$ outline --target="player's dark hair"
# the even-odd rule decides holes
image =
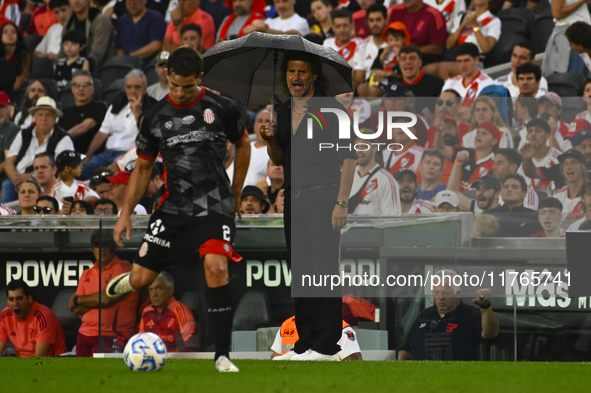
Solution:
[[[479,56],[479,52],[478,48],[475,44],[471,43],[465,43],[459,45],[455,50],[455,55],[457,59],[458,56],[465,55],[469,55],[474,58],[478,58]]]
[[[8,297],[8,291],[14,291],[18,289],[22,289],[24,295],[28,297],[28,296],[32,296],[31,291],[31,289],[28,284],[21,279],[17,280],[13,280],[8,284],[6,288],[6,293]]]
[[[53,10],[54,9],[64,6],[69,6],[69,0],[50,0],[49,5],[49,9]]]
[[[399,54],[405,53],[407,54],[412,53],[416,53],[421,60],[423,59],[423,56],[421,50],[415,45],[411,44],[406,46],[405,46],[400,49]],[[404,33],[403,31],[403,35],[406,36]]]
[[[527,63],[522,64],[516,68],[516,75],[517,79],[521,74],[528,74],[533,73],[536,80],[538,83],[541,79],[541,70],[539,66],[535,64],[527,62]]]
[[[506,157],[508,161],[512,164],[516,164],[518,168],[521,164],[523,159],[520,153],[515,150],[508,148],[501,148],[495,151],[495,155],[500,154],[501,154]]]
[[[513,179],[519,181],[521,188],[521,189],[523,192],[527,192],[527,185],[525,180],[521,175],[514,173],[516,174],[511,174],[507,175],[505,179],[503,181],[503,186],[508,180]]]
[[[185,25],[181,28],[181,36],[187,31],[194,31],[198,33],[200,37],[203,37],[202,30],[200,26],[196,24],[192,23]]]
[[[118,213],[118,209],[116,203],[110,199],[106,198],[102,198],[104,199],[100,199],[95,202],[95,207],[101,204],[110,204],[113,209],[113,214],[117,214]]]
[[[563,209],[563,206],[561,202],[556,198],[552,197],[549,197],[542,199],[539,203],[538,211],[544,208],[557,208],[561,213]]]
[[[86,35],[81,31],[76,29],[72,29],[72,30],[65,31],[67,32],[62,36],[62,40],[61,42],[62,44],[69,41],[70,42],[77,43],[81,45],[81,46],[86,44]]]
[[[350,10],[346,8],[340,8],[331,12],[331,20],[335,21],[333,20],[336,18],[346,18],[352,23],[353,21],[352,14]]]
[[[533,118],[537,116],[539,104],[538,100],[534,98],[530,97],[518,97],[515,102],[516,104],[518,103],[523,107],[527,108],[529,116]]]
[[[525,40],[516,44],[514,47],[518,47],[523,48],[529,50],[530,54],[530,60],[534,58],[536,54],[536,50],[534,44],[530,41]]]
[[[581,21],[572,24],[566,29],[565,35],[569,41],[577,45],[581,45],[586,49],[591,49],[591,25]]]
[[[56,213],[60,212],[59,211],[59,205],[56,199],[53,197],[46,195],[39,197],[36,202],[37,203],[40,201],[49,201],[52,205]]]
[[[367,9],[365,13],[367,17],[368,16],[374,12],[378,12],[382,13],[383,17],[387,19],[387,8],[382,4],[375,3],[370,6]]]
[[[91,248],[100,248],[114,252],[118,248],[114,240],[112,230],[105,230],[101,231],[97,230],[92,234],[91,239]]]
[[[182,77],[188,77],[192,76],[199,77],[202,71],[203,65],[203,59],[199,53],[194,49],[186,45],[178,48],[171,54],[168,60],[168,69],[169,75],[173,73]]]
[[[329,89],[329,82],[322,69],[322,64],[318,56],[300,51],[288,51],[283,57],[281,65],[281,77],[282,89],[285,95],[289,97],[291,96],[287,83],[286,77],[287,73],[287,65],[289,61],[303,61],[311,64],[312,73],[317,76],[316,80],[314,82],[315,93],[316,93],[322,96],[327,96]]]
[[[34,159],[46,157],[49,159],[49,163],[51,167],[55,167],[56,165],[55,159],[54,156],[46,152],[42,152],[35,155]]]
[[[421,161],[422,160],[427,156],[431,156],[439,158],[440,159],[442,168],[443,168],[445,162],[445,158],[443,153],[441,150],[435,149],[425,149],[422,155]]]

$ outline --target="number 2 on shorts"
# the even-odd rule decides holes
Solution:
[[[229,242],[231,241],[230,234],[231,231],[229,226],[225,225],[222,226],[223,234],[223,240]]]

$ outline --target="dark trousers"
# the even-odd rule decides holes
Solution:
[[[332,229],[331,219],[339,188],[335,186],[303,193],[298,199],[286,195],[284,222],[286,241],[289,255],[288,260],[292,269],[292,292],[295,285],[301,285],[302,274],[311,275],[339,274],[340,232]],[[296,325],[299,337],[294,349],[296,353],[302,353],[309,349],[328,355],[336,354],[340,349],[338,342],[342,334],[342,297],[340,293],[327,294],[327,287],[321,288],[306,288],[305,291],[313,297],[295,297],[295,311]]]

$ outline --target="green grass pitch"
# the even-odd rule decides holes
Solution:
[[[63,393],[122,392],[126,393],[193,392],[238,392],[242,393],[259,392],[285,393],[317,392],[360,393],[383,392],[393,393],[436,392],[504,393],[515,392],[536,393],[553,392],[575,393],[591,391],[591,365],[587,363],[433,362],[332,362],[328,363],[310,362],[276,362],[257,360],[235,360],[241,373],[233,374],[220,374],[215,371],[212,360],[169,359],[161,372],[145,373],[135,373],[128,370],[121,359],[31,358],[0,358],[0,390],[7,393],[28,392],[42,393],[57,392]]]

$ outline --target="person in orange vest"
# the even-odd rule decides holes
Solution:
[[[293,350],[295,344],[299,337],[296,326],[294,315],[283,322],[282,326],[277,332],[274,342],[271,347],[273,360],[288,360],[284,358],[277,358],[280,356]],[[347,322],[342,321],[342,336],[338,343],[342,350],[338,352],[339,360],[343,361],[356,360],[362,360],[362,356],[357,337],[355,332]],[[297,360],[295,359],[288,359],[290,360]]]

